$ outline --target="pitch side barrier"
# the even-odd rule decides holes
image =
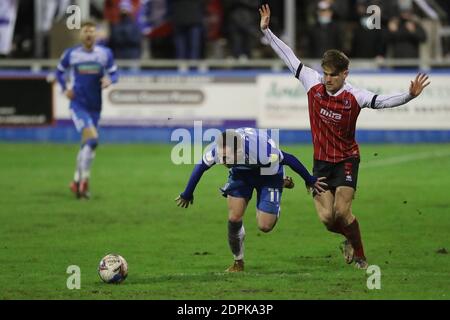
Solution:
[[[274,71],[270,69],[247,70],[185,71],[163,70],[153,71],[121,70],[119,83],[103,92],[103,108],[100,130],[102,141],[108,143],[173,143],[173,132],[177,129],[185,129],[193,139],[200,126],[203,131],[213,128],[221,129],[241,127],[280,128],[280,142],[284,144],[299,143],[311,143],[306,92],[298,81],[290,74],[284,71]],[[69,102],[62,93],[51,72],[33,72],[26,70],[0,70],[0,141],[78,143],[79,137],[73,126],[69,110]],[[418,98],[401,107],[383,110],[362,110],[358,120],[357,141],[363,143],[450,143],[450,69],[440,69],[429,72],[432,83]],[[398,70],[387,69],[383,70],[352,70],[347,81],[377,93],[386,94],[406,91],[417,70],[404,69]]]

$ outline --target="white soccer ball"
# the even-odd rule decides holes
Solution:
[[[99,264],[98,271],[100,277],[104,282],[109,283],[119,283],[125,280],[128,274],[128,265],[125,259],[121,256],[117,254],[109,254],[102,258]]]

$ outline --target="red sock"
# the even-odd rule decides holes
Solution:
[[[360,233],[359,224],[356,218],[355,218],[353,222],[350,224],[342,228],[343,233],[354,249],[354,256],[358,258],[365,258],[363,246]]]
[[[335,219],[332,224],[328,225],[327,224],[327,229],[331,232],[340,234],[345,236],[343,229],[342,224],[340,219]]]

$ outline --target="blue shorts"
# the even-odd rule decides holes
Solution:
[[[100,112],[96,111],[90,111],[85,108],[76,102],[72,101],[70,105],[70,108],[73,122],[78,132],[82,132],[83,129],[95,127],[98,128],[98,124],[100,117]]]
[[[253,190],[256,189],[257,195],[257,209],[261,211],[279,216],[280,212],[280,206],[284,179],[283,172],[281,172],[275,175],[261,175],[259,170],[230,170],[229,180],[221,190],[225,197],[229,195],[233,197],[250,199],[252,198]]]

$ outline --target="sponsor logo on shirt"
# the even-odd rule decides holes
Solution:
[[[101,72],[101,68],[100,65],[94,64],[86,64],[84,65],[79,65],[77,69],[79,74],[98,74]]]
[[[342,115],[339,113],[334,112],[326,109],[325,108],[321,108],[320,113],[320,115],[324,116],[330,119],[338,121],[342,119]]]

